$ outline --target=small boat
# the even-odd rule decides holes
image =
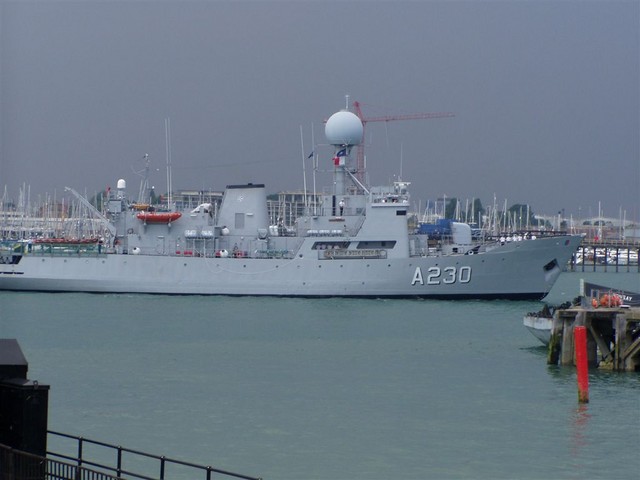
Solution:
[[[180,218],[183,215],[179,212],[141,212],[136,215],[136,217],[146,223],[159,224],[168,224]]]
[[[599,306],[606,307],[623,306],[640,307],[640,293],[637,293],[608,287],[586,282],[584,282],[582,288],[584,297],[590,300],[590,304],[596,308]]]
[[[559,307],[550,306],[545,304],[542,310],[538,312],[532,312],[525,314],[523,322],[524,326],[544,345],[548,345],[550,340],[553,323],[553,319],[554,313],[557,308],[565,308],[571,305],[567,302]]]

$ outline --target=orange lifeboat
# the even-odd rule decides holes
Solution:
[[[183,215],[179,212],[141,212],[136,215],[136,217],[146,223],[159,224],[165,223],[168,224],[178,219]]]

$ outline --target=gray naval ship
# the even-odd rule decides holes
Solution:
[[[540,299],[546,295],[581,242],[581,237],[570,235],[531,236],[518,241],[480,240],[472,237],[470,225],[452,222],[451,234],[436,241],[411,229],[408,223],[410,201],[408,183],[399,181],[385,187],[371,187],[362,183],[353,164],[352,150],[362,139],[363,127],[359,117],[346,110],[333,114],[325,124],[325,135],[335,150],[332,163],[333,181],[330,191],[315,194],[305,213],[287,227],[269,221],[265,186],[261,184],[227,185],[219,206],[207,203],[182,211],[141,211],[128,199],[125,180],[118,180],[118,189],[109,196],[107,211],[102,214],[105,225],[101,240],[39,239],[15,244],[0,255],[0,290],[59,292],[100,292],[123,293],[327,297],[424,298],[457,299]]]

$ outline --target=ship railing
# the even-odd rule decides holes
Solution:
[[[59,458],[70,462],[78,468],[89,468],[107,475],[103,478],[83,477],[48,477],[64,480],[108,480],[114,478],[119,478],[150,480],[168,480],[179,477],[195,480],[197,474],[204,480],[212,480],[213,476],[223,475],[227,477],[249,480],[261,480],[261,478],[246,475],[217,468],[166,457],[82,437],[49,430],[48,434],[56,439],[69,440],[75,442],[75,450],[73,454],[65,454],[47,451],[48,458]],[[133,471],[134,467],[144,471]],[[89,453],[96,457],[88,458]]]
[[[327,228],[323,229],[313,228],[303,230],[304,236],[321,237],[341,237],[345,236],[352,237],[357,236],[366,218],[363,212],[352,226],[345,225],[341,228]]]
[[[527,239],[545,237],[550,237],[565,236],[569,234],[566,231],[558,230],[526,229],[522,230],[492,232],[487,230],[482,230],[485,239],[490,240],[499,240],[503,238],[518,238]]]
[[[23,248],[23,254],[37,256],[93,256],[106,255],[108,248],[103,245],[97,245],[91,244],[87,245],[83,244],[57,245],[53,244],[29,244],[27,247]]]

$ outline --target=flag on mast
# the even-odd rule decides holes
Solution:
[[[335,167],[336,166],[343,166],[345,163],[345,158],[347,154],[346,149],[347,148],[343,148],[336,153],[333,159]]]

